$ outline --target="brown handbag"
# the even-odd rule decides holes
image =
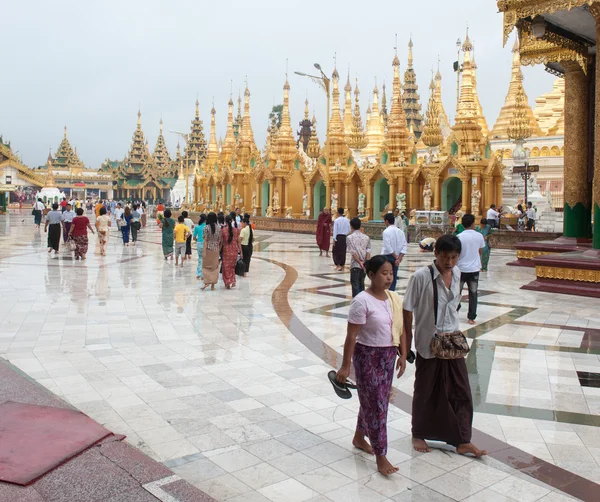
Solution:
[[[456,359],[463,358],[469,353],[470,349],[466,338],[461,331],[454,331],[452,332],[444,332],[435,334],[430,343],[430,351],[435,358],[444,359]],[[434,304],[434,313],[436,329],[437,329],[438,295],[437,285],[434,278],[433,265],[429,266],[433,286]]]

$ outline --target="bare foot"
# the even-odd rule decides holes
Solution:
[[[426,442],[422,439],[413,438],[412,441],[414,450],[424,453],[432,451],[431,450],[431,449]]]
[[[465,455],[470,454],[476,457],[480,457],[486,455],[487,455],[487,451],[478,449],[476,446],[471,443],[461,444],[456,449],[458,454]]]
[[[376,461],[379,472],[386,476],[396,473],[399,469],[391,464],[385,456],[376,456]]]
[[[477,324],[476,323],[475,320],[468,319],[468,324],[473,325]]]
[[[205,290],[209,285],[208,284],[204,284],[201,288],[201,290]]]
[[[211,285],[211,291],[214,291],[215,289],[215,285]]]
[[[354,447],[363,451],[368,454],[373,455],[374,453],[372,447],[366,440],[364,436],[358,432],[356,432],[354,437],[352,443]]]
[[[328,254],[327,252],[326,257],[329,257],[329,253]]]
[[[322,257],[323,256],[322,251],[321,251],[319,256]]]

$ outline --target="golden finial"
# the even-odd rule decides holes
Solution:
[[[137,125],[140,126],[141,126],[141,112],[139,108],[138,109],[138,115],[137,113],[138,118]]]
[[[159,126],[160,134],[161,136],[163,133],[163,124],[162,115],[159,122]]]
[[[250,92],[248,86],[248,78],[246,74],[245,81],[245,90],[244,95],[248,97],[250,96]]]
[[[395,43],[394,47],[395,55],[392,64],[393,67],[399,67],[400,65],[400,61],[398,57],[397,50],[397,32],[395,35]]]
[[[468,24],[467,22],[466,37],[462,47],[463,52],[470,52],[473,50],[473,46],[469,37],[469,29]]]
[[[379,90],[378,92],[377,78],[375,75],[374,82],[374,87],[373,92],[374,94],[378,94]]]
[[[195,114],[196,118],[199,118],[199,101],[197,97],[195,104]]]
[[[350,66],[348,66],[348,73],[347,80],[346,84],[344,88],[345,92],[351,92],[350,75]]]
[[[309,102],[307,97],[306,96],[305,103],[305,107],[304,114],[305,120],[309,120]]]
[[[408,66],[410,69],[413,65],[413,50],[412,33],[409,40],[408,48],[409,46],[408,59]]]
[[[339,79],[339,74],[337,70],[337,54],[335,51],[334,56],[334,69],[332,75],[332,79],[340,80]]]
[[[66,140],[67,136],[67,127],[65,124],[64,129],[64,137]]]

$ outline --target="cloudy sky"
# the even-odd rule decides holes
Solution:
[[[440,55],[445,109],[453,117],[456,104],[456,79],[451,66],[456,57],[456,38],[464,39],[467,21],[476,50],[480,99],[491,128],[504,101],[510,75],[512,41],[502,48],[502,16],[498,14],[495,0],[433,0],[409,1],[305,0],[298,2],[275,0],[170,0],[109,0],[84,2],[69,0],[32,0],[24,2],[7,2],[3,7],[3,24],[0,34],[4,70],[0,85],[0,131],[29,166],[44,164],[49,148],[56,149],[62,138],[63,125],[67,124],[69,139],[87,166],[98,167],[107,157],[121,159],[126,155],[136,123],[139,103],[144,131],[153,148],[162,114],[167,143],[173,155],[178,138],[168,130],[188,131],[197,95],[200,101],[200,111],[208,138],[211,104],[214,97],[217,114],[217,135],[224,135],[231,80],[235,99],[247,76],[251,93],[252,124],[259,149],[264,145],[268,115],[273,104],[281,103],[287,57],[291,90],[291,114],[294,125],[302,119],[306,95],[316,111],[321,141],[324,137],[325,95],[315,84],[292,73],[296,71],[313,72],[313,63],[318,61],[329,75],[333,69],[334,55],[344,84],[349,65],[352,79],[358,76],[363,114],[376,78],[380,86],[385,79],[390,95],[394,36],[397,32],[402,74],[406,68],[407,43],[412,32],[415,64],[422,103],[426,106],[431,70]],[[532,105],[536,96],[551,90],[553,78],[538,67],[524,69],[526,90]]]

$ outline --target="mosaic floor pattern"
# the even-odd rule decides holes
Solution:
[[[410,403],[414,366],[396,383],[389,416],[390,460],[400,466],[400,473],[388,480],[376,473],[374,460],[352,448],[350,441],[356,420],[358,400],[341,401],[334,395],[325,373],[340,362],[350,296],[349,273],[336,273],[331,261],[318,255],[312,236],[259,232],[249,279],[239,279],[236,290],[202,291],[194,276],[195,262],[178,269],[161,258],[160,233],[152,226],[144,230],[138,246],[125,248],[113,230],[107,257],[101,258],[93,235],[87,262],[75,262],[65,250],[57,258],[46,253],[45,233],[36,233],[28,215],[0,219],[0,355],[115,433],[127,434],[128,441],[220,501],[258,501],[526,501],[595,500],[600,484],[600,318],[597,299],[520,291],[519,286],[533,279],[532,270],[504,266],[515,257],[513,252],[493,250],[490,271],[481,276],[478,325],[470,328],[463,308],[463,327],[473,344],[468,363],[475,404],[475,438],[491,446],[492,454],[483,460],[472,460],[441,449],[425,455],[412,451],[410,443]],[[412,246],[399,272],[398,290],[401,295],[412,272],[432,259]]]

